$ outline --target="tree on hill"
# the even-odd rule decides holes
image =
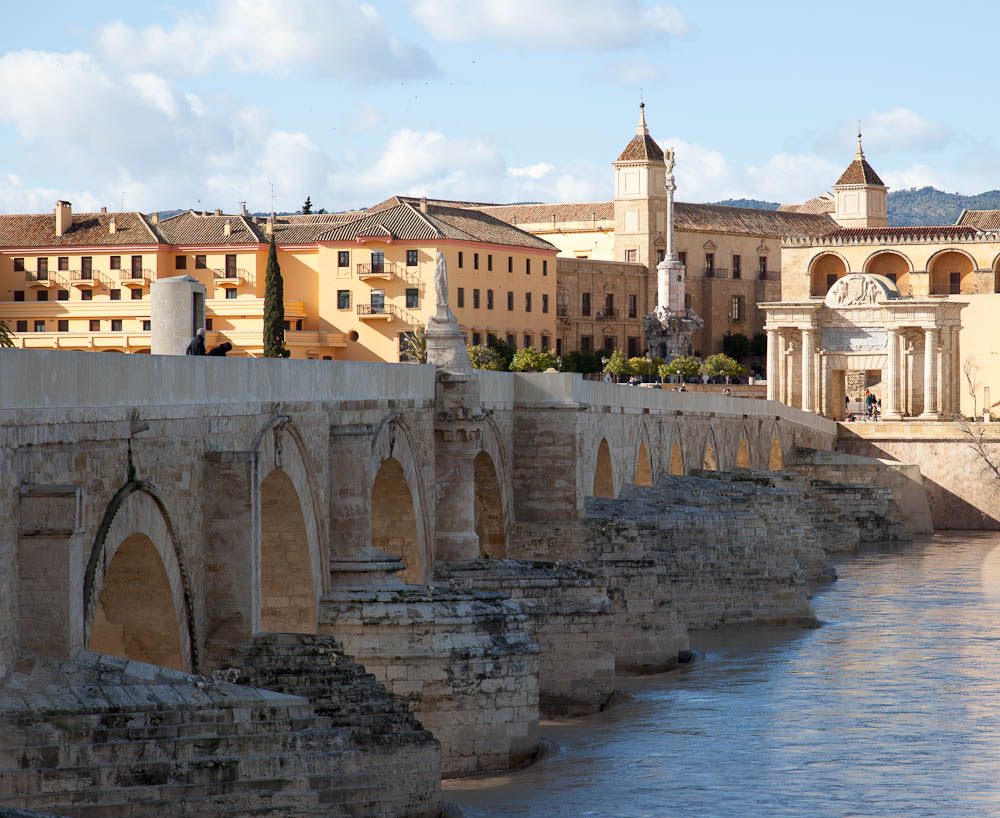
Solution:
[[[310,196],[307,195],[306,199],[302,207],[302,214],[312,214],[312,205]]]
[[[279,357],[288,358],[291,352],[284,347],[284,319],[283,282],[279,265],[277,260],[275,239],[273,233],[270,242],[265,275],[265,281],[263,341],[263,356],[274,358]]]

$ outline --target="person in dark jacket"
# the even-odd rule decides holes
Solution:
[[[212,348],[207,354],[210,356],[218,356],[225,357],[232,348],[232,344],[230,342],[226,341]]]
[[[196,334],[187,347],[185,354],[188,355],[202,356],[206,355],[205,332],[205,328],[199,328]]]

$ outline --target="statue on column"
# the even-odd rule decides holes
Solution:
[[[436,256],[436,265],[434,273],[434,286],[436,302],[435,314],[427,320],[425,335],[427,346],[427,362],[441,368],[453,371],[470,371],[470,365],[466,347],[466,337],[459,326],[457,317],[450,309],[449,305],[447,265],[443,253],[439,251]]]
[[[449,305],[448,280],[447,265],[443,253],[439,251],[436,255],[436,265],[434,275],[434,283],[436,299],[436,310],[432,320],[439,323],[457,322],[457,318],[451,311]]]

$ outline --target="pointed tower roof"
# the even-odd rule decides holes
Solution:
[[[644,103],[640,103],[640,116],[635,135],[622,152],[617,161],[664,161],[664,152],[651,137],[645,120]]]
[[[866,160],[862,148],[862,135],[859,129],[857,151],[852,162],[843,173],[836,183],[837,186],[844,185],[872,185],[885,186],[883,182]]]

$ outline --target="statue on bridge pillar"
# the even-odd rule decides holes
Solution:
[[[450,309],[447,264],[442,252],[438,252],[434,278],[436,305],[435,313],[427,322],[425,335],[427,344],[427,361],[440,369],[452,371],[471,371],[466,344],[466,337],[459,327],[457,318]]]

